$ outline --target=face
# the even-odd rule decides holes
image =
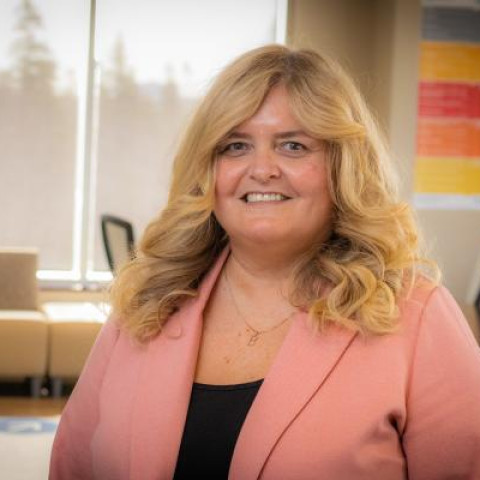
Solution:
[[[236,127],[218,147],[216,170],[216,193],[215,215],[229,236],[232,246],[239,244],[256,246],[260,244],[302,250],[311,246],[313,242],[324,239],[329,235],[332,204],[328,189],[325,152],[322,142],[310,136],[291,112],[285,87],[277,86],[270,91],[260,108],[252,117]]]

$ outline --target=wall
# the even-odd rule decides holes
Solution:
[[[415,151],[418,67],[421,13],[420,0],[291,0],[289,7],[288,42],[292,46],[314,48],[334,56],[350,71],[379,119],[388,137],[402,180],[402,196],[408,200],[412,198],[413,170]],[[459,301],[464,301],[477,257],[480,253],[480,212],[426,210],[418,212],[418,218],[433,257],[439,262],[444,274],[444,281]]]
[[[302,47],[317,49],[338,59],[347,70],[354,75],[364,93],[369,100],[375,89],[373,84],[374,78],[371,74],[373,67],[373,56],[370,48],[365,48],[366,45],[373,45],[374,37],[373,27],[374,19],[371,15],[373,0],[363,0],[351,1],[339,0],[335,1],[323,0],[291,0],[289,7],[289,17],[287,41],[291,45]]]
[[[421,12],[420,0],[397,0],[395,15],[393,62],[391,111],[389,120],[391,133],[390,140],[394,151],[398,157],[404,159],[406,177],[407,195],[412,189],[412,169],[415,147],[416,112],[417,108],[416,84],[418,77],[418,66]],[[433,256],[437,259],[444,272],[444,281],[459,301],[465,301],[468,289],[473,273],[473,269],[480,254],[480,211],[467,211],[419,210],[418,215],[425,237],[431,243]]]

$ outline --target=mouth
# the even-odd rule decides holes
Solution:
[[[262,203],[271,202],[279,202],[287,200],[291,198],[283,194],[275,192],[249,192],[244,195],[240,198],[246,203],[257,203],[264,202]]]

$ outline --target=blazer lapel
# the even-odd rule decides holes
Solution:
[[[229,472],[229,480],[252,480],[258,478],[267,459],[278,440],[302,409],[324,384],[356,336],[355,332],[333,328],[323,334],[316,334],[307,324],[307,313],[298,313],[288,334],[250,409],[237,441]]]
[[[138,389],[133,413],[131,443],[131,464],[129,478],[134,480],[169,479],[173,478],[188,408],[196,365],[202,330],[202,314],[216,280],[228,255],[228,249],[224,249],[210,273],[203,280],[198,296],[190,300],[175,314],[170,318],[159,336],[149,343],[145,352],[142,367],[138,381]]]

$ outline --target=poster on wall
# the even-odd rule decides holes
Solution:
[[[420,78],[418,90],[418,119],[414,202],[416,207],[427,209],[480,209],[480,0],[422,0],[422,38],[420,48]]]

